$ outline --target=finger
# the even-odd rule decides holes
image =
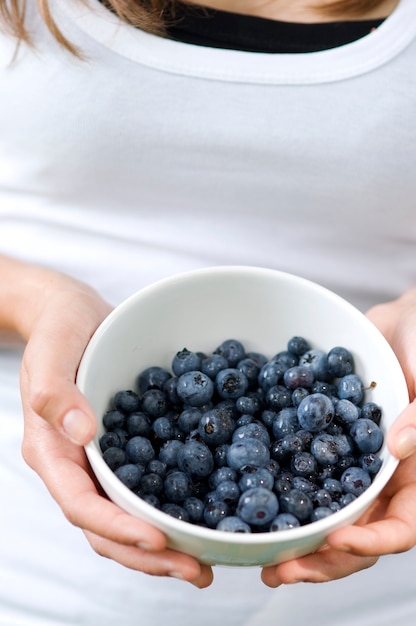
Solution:
[[[27,346],[22,363],[21,386],[25,405],[62,432],[74,442],[83,446],[94,437],[96,429],[96,419],[89,404],[74,384],[77,370],[81,356],[90,338],[98,325],[110,311],[110,306],[99,299],[84,295],[75,297],[72,293],[64,293],[55,298],[51,312],[42,316]]]
[[[201,564],[194,558],[167,548],[159,552],[149,552],[139,547],[121,545],[86,531],[87,538],[94,550],[100,555],[118,562],[126,567],[152,575],[159,576],[168,576],[190,582],[199,588],[209,587],[213,579],[212,569],[208,566]]]
[[[37,416],[32,415],[30,437],[24,439],[23,454],[26,461],[39,475],[47,486],[51,494],[63,511],[67,519],[74,525],[119,543],[143,546],[148,550],[163,550],[167,544],[164,534],[149,524],[123,511],[106,497],[99,494],[83,449],[70,442]]]
[[[331,549],[327,545],[315,553],[301,558],[292,560],[281,564],[277,566],[271,566],[263,569],[261,576],[263,583],[270,587],[275,588],[283,584],[292,584],[300,582],[307,582],[320,583],[338,579],[348,576],[355,572],[371,567],[377,561],[377,557],[365,557],[341,553]]]
[[[416,488],[415,484],[409,483],[396,493],[389,505],[383,518],[363,526],[349,526],[337,530],[330,534],[327,539],[329,545],[337,550],[365,556],[376,555],[383,555],[403,552],[412,548],[416,542],[416,503],[415,494]]]
[[[414,453],[416,452],[416,400],[413,400],[397,419],[389,430],[386,436],[386,443],[391,453],[398,459],[406,459]]]

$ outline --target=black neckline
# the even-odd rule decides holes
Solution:
[[[255,52],[278,53],[305,53],[326,50],[351,43],[367,35],[382,24],[383,19],[326,22],[322,23],[297,23],[274,20],[255,16],[232,13],[203,7],[180,4],[176,10],[174,23],[168,26],[167,35],[171,38],[180,42],[209,47]]]

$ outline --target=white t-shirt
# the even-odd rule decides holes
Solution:
[[[215,264],[254,264],[291,271],[329,286],[364,310],[373,303],[393,298],[415,284],[416,108],[416,6],[413,0],[403,0],[379,29],[357,42],[325,52],[276,55],[204,48],[161,39],[122,23],[96,1],[53,0],[50,8],[64,34],[82,50],[85,60],[76,60],[58,46],[31,8],[29,18],[36,49],[21,46],[13,63],[14,42],[0,35],[0,251],[57,268],[88,281],[115,304],[146,284],[175,272]],[[214,586],[202,592],[175,580],[153,578],[131,571],[95,555],[78,529],[70,527],[42,484],[20,459],[21,413],[18,386],[19,351],[8,348],[0,357],[0,490],[0,624],[119,626],[209,625],[217,620],[235,626],[301,625],[315,614],[321,626],[413,624],[416,610],[415,553],[383,558],[370,570],[327,585],[297,585],[273,591],[260,584],[258,569],[216,568]]]

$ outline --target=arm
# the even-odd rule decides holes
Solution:
[[[410,404],[399,417],[387,435],[387,443],[392,453],[401,461],[392,479],[368,512],[356,524],[337,530],[328,537],[326,546],[314,554],[273,567],[265,568],[262,574],[263,581],[267,586],[276,587],[283,583],[302,582],[323,582],[344,577],[374,564],[380,556],[406,551],[416,545],[416,350],[416,289],[412,289],[395,301],[377,306],[370,310],[367,315],[386,337],[394,350],[401,364],[406,378],[409,391]]]
[[[82,529],[96,552],[128,567],[154,575],[174,575],[202,587],[209,585],[212,577],[210,569],[199,564],[192,558],[166,548],[165,537],[160,531],[124,512],[99,493],[90,471],[82,445],[88,442],[95,434],[96,420],[88,403],[75,386],[75,375],[83,351],[95,329],[111,310],[110,306],[90,287],[67,276],[51,270],[26,264],[0,255],[0,329],[18,332],[27,343],[21,367],[21,391],[25,422],[23,453],[26,462],[38,473],[70,522]]]

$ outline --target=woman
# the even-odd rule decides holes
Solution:
[[[122,512],[99,494],[89,474],[82,447],[94,435],[94,415],[73,384],[77,365],[90,336],[112,306],[145,284],[178,271],[215,264],[241,263],[280,268],[311,278],[337,291],[368,313],[392,344],[405,372],[413,402],[416,365],[411,343],[416,321],[414,250],[415,79],[416,9],[412,0],[324,3],[284,2],[206,3],[205,7],[115,2],[53,0],[26,7],[18,1],[0,3],[4,29],[0,42],[1,75],[0,158],[1,327],[9,332],[1,358],[2,427],[2,506],[0,624],[177,624],[223,620],[230,624],[300,624],[315,611],[321,624],[411,623],[415,608],[413,583],[416,498],[414,487],[415,410],[411,403],[388,438],[393,453],[405,460],[367,520],[331,535],[328,548],[312,556],[262,571],[215,568],[215,574],[189,557],[167,550],[161,533]],[[15,333],[27,342],[21,365],[21,397],[25,420],[23,456],[42,481],[19,458],[21,437],[18,379],[22,348],[14,344]],[[283,583],[332,581],[326,585],[294,585],[271,589]],[[97,554],[90,549],[77,527],[81,528]],[[377,557],[404,551],[403,556]]]

